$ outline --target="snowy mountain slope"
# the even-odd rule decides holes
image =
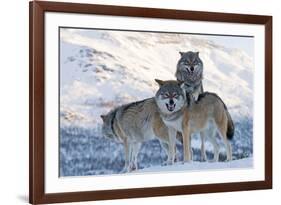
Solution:
[[[101,123],[99,115],[107,112],[114,107],[123,103],[134,101],[153,96],[158,88],[154,80],[155,78],[164,79],[175,79],[174,74],[176,70],[176,64],[179,58],[178,52],[191,50],[200,52],[200,56],[204,63],[204,89],[211,92],[215,92],[224,100],[230,111],[234,119],[246,116],[251,118],[252,114],[253,80],[253,59],[241,50],[234,50],[218,45],[211,41],[192,35],[183,35],[155,33],[109,31],[95,30],[61,29],[61,59],[60,63],[61,75],[61,106],[62,126],[66,125],[95,126]]]

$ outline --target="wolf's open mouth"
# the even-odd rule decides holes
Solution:
[[[176,104],[174,104],[170,105],[166,103],[167,110],[168,109],[171,113],[175,108]]]

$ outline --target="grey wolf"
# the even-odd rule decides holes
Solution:
[[[193,91],[193,95],[196,101],[199,95],[199,94],[203,92],[203,87],[202,83],[203,75],[203,63],[199,56],[199,52],[195,52],[190,51],[186,52],[179,52],[181,57],[180,58],[177,64],[177,68],[176,73],[175,75],[178,81],[183,82],[184,82],[184,89],[188,92]]]
[[[166,152],[168,156],[167,163],[173,163],[175,158],[175,144],[174,140],[169,138],[168,129],[165,125],[160,117],[156,103],[154,98],[149,98],[144,100],[135,102],[120,106],[112,110],[106,115],[101,115],[102,121],[103,119],[102,132],[103,136],[116,140],[124,144],[125,152],[125,165],[124,170],[129,172],[135,169],[138,169],[137,158],[140,149],[143,142],[153,139],[159,139],[160,143]]]
[[[186,95],[186,91],[181,83],[177,81],[164,81],[155,79],[160,87],[155,97],[157,105],[160,111],[160,115],[163,121],[168,128],[170,137],[176,138],[176,133],[181,132],[183,136],[184,157],[184,161],[189,161],[192,159],[191,140],[191,134],[196,133],[200,133],[200,136],[204,139],[208,137],[213,144],[214,150],[214,157],[213,161],[218,161],[219,153],[219,148],[215,138],[216,131],[218,131],[226,147],[227,161],[232,160],[232,155],[231,146],[228,140],[232,139],[234,134],[234,125],[226,106],[218,95],[214,93],[205,92],[199,95],[196,102],[191,92]],[[202,156],[206,158],[204,147],[204,140],[202,140],[201,150]]]

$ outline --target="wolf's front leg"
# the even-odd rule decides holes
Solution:
[[[133,151],[132,149],[132,163],[133,165],[132,170],[136,170],[138,169],[138,165],[137,160],[138,154],[141,147],[141,143],[134,143],[132,147]]]
[[[163,162],[163,165],[167,165],[170,160],[171,162],[171,157],[169,151],[169,143],[168,142],[160,141],[160,143],[163,149],[164,149],[167,156],[167,160]]]
[[[174,164],[176,153],[176,136],[177,132],[174,128],[170,128],[168,129],[169,137],[169,159],[168,164]]]
[[[227,161],[232,161],[232,149],[230,144],[226,138],[223,139],[223,140],[226,147],[227,160],[226,158]]]
[[[213,130],[209,136],[211,137],[209,137],[211,144],[212,142],[213,148],[214,156],[212,160],[209,162],[218,162],[219,160],[219,145],[216,140],[216,130]]]
[[[191,137],[190,128],[188,126],[184,126],[183,133],[183,142],[184,158],[184,162],[190,162],[192,159],[191,142]]]
[[[206,135],[205,137],[205,132],[200,132],[201,144],[201,160],[202,162],[207,160],[206,152],[205,147],[205,141]]]
[[[125,149],[125,164],[124,168],[122,172],[125,173],[125,172],[129,172],[131,171],[132,163],[132,147],[131,143],[127,142],[124,143]]]

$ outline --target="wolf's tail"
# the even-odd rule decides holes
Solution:
[[[235,127],[231,117],[230,114],[226,108],[227,122],[227,131],[226,136],[227,134],[227,139],[232,140],[234,135],[235,129]]]

